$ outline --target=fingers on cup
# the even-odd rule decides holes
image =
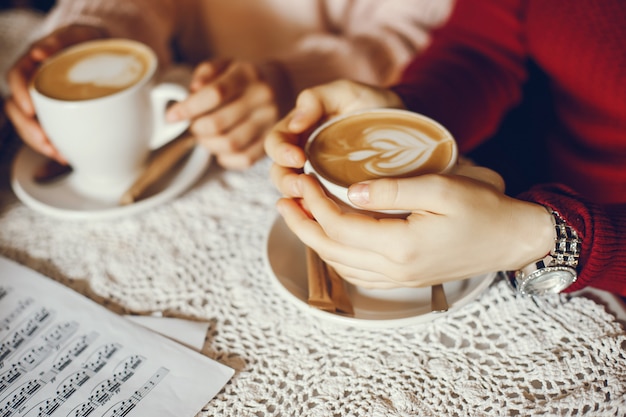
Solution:
[[[305,161],[305,156],[302,148],[299,144],[303,141],[301,137],[298,133],[291,132],[287,127],[289,115],[278,122],[269,132],[266,136],[264,142],[265,151],[270,158],[276,163],[283,166],[293,168],[303,168]]]
[[[302,195],[299,178],[299,173],[290,168],[282,166],[277,164],[273,164],[270,169],[270,178],[275,187],[285,196],[292,198],[300,198]]]
[[[40,126],[35,119],[26,115],[18,107],[13,100],[8,100],[5,106],[6,111],[14,126],[18,134],[26,144],[39,153],[56,160],[61,163],[66,163],[65,159],[60,155],[56,149],[50,142]]]
[[[71,162],[74,168],[73,183],[79,192],[102,200],[116,201],[143,169],[155,139],[172,140],[187,128],[187,122],[172,126],[153,116],[163,102],[179,99],[181,94],[187,94],[180,88],[167,89],[167,94],[152,94],[164,84],[153,85],[150,81],[157,67],[157,55],[147,46],[135,41],[118,39],[82,43],[66,50],[56,56],[38,71],[36,87],[32,89],[33,101],[37,109],[38,120],[54,144]],[[78,68],[81,79],[91,80],[98,75],[92,68],[97,67],[106,68],[106,64],[118,69],[120,65],[131,65],[140,71],[126,71],[131,77],[116,78],[117,71],[103,71],[115,79],[115,90],[101,88],[97,85],[83,82],[76,84],[73,77],[67,77],[66,67]],[[89,138],[89,147],[83,146],[85,138]],[[149,106],[137,106],[137,103],[149,103]],[[82,105],[75,106],[78,99]],[[124,57],[120,51],[125,51]]]

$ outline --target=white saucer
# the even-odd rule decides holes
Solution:
[[[135,214],[169,201],[184,192],[200,178],[210,163],[210,153],[202,147],[196,147],[194,151],[168,175],[152,187],[150,196],[133,204],[121,206],[116,203],[108,203],[88,197],[77,192],[70,184],[70,173],[67,177],[45,184],[41,184],[34,181],[33,177],[34,171],[44,163],[45,158],[26,147],[22,147],[13,163],[11,185],[18,198],[29,207],[44,214],[63,219],[82,220],[107,219]]]
[[[428,322],[457,310],[477,297],[489,286],[497,274],[491,273],[464,280],[446,283],[444,286],[450,309],[444,313],[434,313],[430,311],[431,288],[410,289],[415,292],[415,299],[408,301],[404,298],[390,299],[381,299],[369,297],[349,284],[348,292],[355,311],[354,318],[325,311],[309,306],[307,302],[308,292],[305,251],[304,245],[289,229],[282,218],[278,217],[269,231],[266,241],[265,262],[270,275],[283,295],[307,312],[320,318],[347,325],[366,328],[393,328]]]

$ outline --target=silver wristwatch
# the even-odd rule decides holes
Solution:
[[[539,296],[551,293],[559,293],[576,281],[578,261],[581,247],[581,243],[575,230],[565,222],[559,213],[548,208],[552,216],[556,234],[555,245],[548,256],[517,271],[506,271],[508,281],[514,289],[525,295]]]

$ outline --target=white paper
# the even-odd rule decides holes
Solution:
[[[0,417],[27,416],[109,417],[138,416],[195,416],[222,388],[234,373],[232,369],[127,320],[68,288],[32,270],[0,257]]]
[[[148,316],[140,315],[126,315],[125,318],[138,324],[146,328],[161,334],[187,346],[195,350],[200,351],[204,344],[207,332],[209,328],[209,323],[205,321],[194,321],[170,317],[156,316],[152,315]]]

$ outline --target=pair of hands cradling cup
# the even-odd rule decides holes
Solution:
[[[167,115],[169,121],[190,120],[189,130],[216,158],[219,163],[226,168],[237,169],[247,168],[264,155],[263,146],[263,137],[279,117],[277,94],[262,74],[262,70],[251,63],[240,61],[205,61],[195,68],[189,88],[190,92],[188,97],[170,108]],[[71,25],[60,29],[32,44],[26,52],[8,72],[7,78],[11,94],[5,105],[6,111],[21,138],[32,148],[42,154],[63,163],[66,159],[52,144],[37,121],[33,104],[29,94],[29,83],[40,65],[54,54],[70,46],[87,41],[109,37],[107,31],[98,27],[83,25]]]
[[[303,146],[315,126],[330,118],[363,109],[378,108],[403,108],[403,102],[390,90],[342,80],[303,91],[299,96],[295,108],[275,126],[266,139],[266,151],[274,162],[271,172],[272,181],[285,196],[276,205],[289,227],[305,244],[313,249],[345,279],[355,285],[369,288],[419,287],[471,277],[481,274],[523,265],[529,255],[527,250],[516,251],[516,242],[509,236],[529,225],[512,219],[530,219],[519,215],[528,210],[542,210],[544,208],[510,198],[504,194],[504,182],[498,174],[486,168],[473,165],[461,158],[451,171],[445,174],[427,174],[404,178],[386,178],[352,184],[347,193],[352,204],[363,210],[400,210],[410,212],[405,218],[380,218],[348,209],[331,198],[315,178],[301,173],[306,159]]]

